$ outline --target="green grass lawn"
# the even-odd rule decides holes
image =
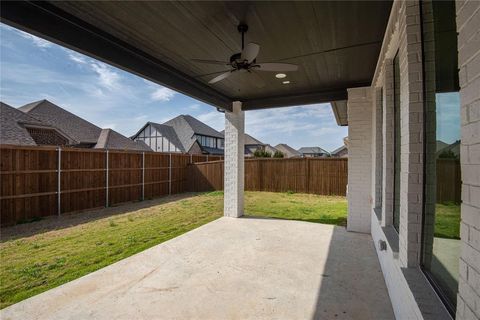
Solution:
[[[91,219],[75,220],[87,213],[66,215],[59,219],[52,218],[19,226],[16,237],[8,237],[8,230],[2,230],[2,241],[0,245],[0,309],[87,274],[203,225],[222,216],[223,208],[223,192],[213,192],[198,195],[182,196],[153,200],[150,207],[145,207],[149,202],[131,204],[103,210],[110,213],[93,215]],[[250,215],[344,225],[346,220],[346,209],[347,205],[345,197],[332,197],[302,194],[256,192],[246,192],[245,211]],[[52,229],[53,224],[58,229]],[[45,230],[40,227],[45,226]]]
[[[306,194],[286,193],[248,192],[246,192],[245,211],[247,215],[306,221],[327,224],[346,225],[347,211],[347,202],[346,197],[332,196],[323,196]]]
[[[436,204],[435,229],[435,236],[438,237],[443,238],[460,239],[460,222],[461,218],[460,211],[460,205],[452,203],[447,203],[443,204]]]

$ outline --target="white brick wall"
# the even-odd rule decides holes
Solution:
[[[224,179],[224,216],[233,217],[239,217],[243,215],[244,211],[244,111],[241,110],[241,102],[234,102],[232,112],[225,112],[225,136]]]
[[[420,14],[420,6],[418,1],[395,1],[387,29],[374,81],[376,88],[383,87],[384,92],[383,129],[383,195],[382,220],[380,224],[375,214],[371,214],[371,230],[396,317],[400,319],[449,319],[448,312],[425,277],[420,269],[420,262],[423,202],[423,153],[424,148],[423,131],[423,96],[422,33]],[[393,228],[394,168],[394,76],[393,59],[398,51],[400,66],[400,120],[401,150],[400,165],[401,169],[400,182],[400,229],[398,234]],[[378,240],[387,240],[387,251],[379,251]]]
[[[350,231],[370,233],[370,217],[372,202],[371,192],[372,138],[372,91],[370,87],[348,89],[348,100],[347,104],[348,114],[349,157],[348,166],[348,208],[347,229]]]
[[[480,1],[466,0],[468,1],[456,1],[459,61],[459,74],[460,86],[462,132],[461,143],[462,197],[461,217],[462,215],[461,232],[462,247],[461,249],[459,290],[457,302],[457,319],[480,319]]]

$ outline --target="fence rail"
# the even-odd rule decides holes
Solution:
[[[312,158],[302,158],[298,159],[249,159],[245,160],[245,189],[251,191],[287,192],[288,191],[326,195],[345,195],[348,176],[348,170],[347,159],[341,158],[322,158],[318,159]],[[223,190],[223,174],[224,166],[223,161],[215,161],[215,162],[191,164],[189,167],[188,181],[191,191],[202,191]]]
[[[187,184],[187,166],[193,162],[215,161],[221,159],[221,156],[191,155],[147,152],[113,151],[67,148],[3,146],[0,149],[0,209],[2,226],[29,220],[40,217],[114,205],[124,202],[135,201],[188,191]]]

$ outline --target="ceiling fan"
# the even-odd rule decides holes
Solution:
[[[284,63],[257,63],[256,58],[260,50],[260,45],[252,42],[244,46],[244,35],[248,30],[248,26],[245,24],[241,24],[236,28],[242,35],[242,52],[233,54],[230,58],[228,62],[224,61],[197,59],[192,59],[192,61],[201,63],[221,65],[229,66],[230,69],[224,71],[219,75],[210,80],[209,83],[213,84],[227,78],[235,73],[247,73],[256,76],[251,78],[254,82],[254,83],[261,86],[264,85],[262,78],[255,74],[256,71],[283,72],[298,71],[298,66],[294,64]]]

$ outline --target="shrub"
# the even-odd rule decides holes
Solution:
[[[284,158],[284,154],[280,151],[277,150],[277,152],[276,150],[273,156],[273,158]]]
[[[445,150],[439,154],[438,158],[447,159],[457,159],[457,155],[451,150]]]
[[[254,153],[254,157],[259,158],[270,158],[272,156],[271,152],[266,151],[262,149],[256,149]]]

